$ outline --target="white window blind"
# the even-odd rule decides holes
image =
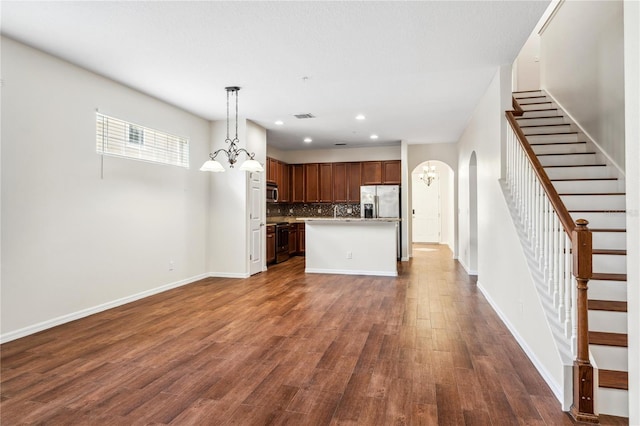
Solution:
[[[175,165],[187,168],[189,167],[189,139],[142,126],[96,112],[96,146],[98,154],[117,156],[165,164]]]

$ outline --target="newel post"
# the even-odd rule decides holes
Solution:
[[[571,414],[576,421],[594,423],[599,423],[598,417],[594,412],[594,371],[589,359],[588,316],[588,298],[587,293],[589,280],[592,276],[592,235],[588,228],[588,220],[578,219],[572,234],[573,273],[576,279],[577,291],[576,309],[577,313],[577,357],[574,361],[573,368],[573,391],[574,395],[571,410]]]

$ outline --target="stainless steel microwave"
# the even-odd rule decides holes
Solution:
[[[271,182],[267,182],[266,193],[266,201],[269,203],[274,203],[278,201],[278,188],[277,184]]]

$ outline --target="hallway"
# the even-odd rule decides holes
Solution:
[[[1,423],[5,425],[41,423],[52,424],[283,424],[314,425],[351,423],[362,425],[399,424],[451,425],[572,424],[541,377],[470,279],[445,246],[415,245],[413,261],[402,263],[399,278],[304,274],[304,259],[299,256],[245,280],[210,278],[2,345]]]

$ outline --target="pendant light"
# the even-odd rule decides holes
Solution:
[[[225,143],[230,144],[226,150],[221,148],[209,155],[210,159],[205,162],[200,169],[201,171],[218,172],[225,172],[224,167],[215,158],[221,153],[226,155],[229,163],[229,167],[233,168],[238,159],[239,154],[244,153],[249,159],[243,162],[239,169],[243,171],[256,172],[263,172],[264,169],[260,163],[254,159],[255,153],[250,153],[244,148],[239,148],[238,129],[238,92],[241,87],[233,86],[224,88],[227,92],[227,129]],[[232,93],[235,97],[235,136],[232,140],[229,135],[229,98]]]

